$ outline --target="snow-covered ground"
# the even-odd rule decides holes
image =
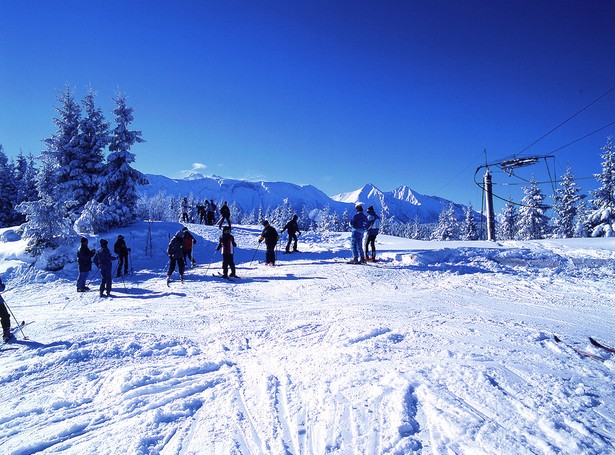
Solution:
[[[18,320],[29,322],[14,342],[3,346],[0,356],[0,454],[60,453],[67,454],[405,454],[409,453],[580,454],[615,453],[615,356],[588,343],[588,335],[615,345],[615,239],[558,240],[526,242],[419,242],[384,236],[378,238],[381,262],[360,267],[343,263],[350,257],[348,234],[334,234],[325,238],[308,233],[300,237],[300,253],[279,256],[277,267],[265,267],[263,246],[256,250],[259,227],[239,226],[233,230],[239,245],[236,257],[240,279],[232,283],[211,275],[220,270],[220,255],[213,252],[220,231],[213,227],[190,225],[197,238],[194,255],[201,266],[186,271],[186,282],[165,283],[166,244],[180,224],[152,223],[153,257],[144,256],[148,224],[141,223],[108,235],[111,246],[120,232],[132,249],[133,274],[115,283],[111,299],[97,296],[98,277],[92,277],[90,293],[75,292],[76,264],[54,274],[29,267],[22,243],[9,230],[2,233],[0,272],[8,288],[3,295]],[[578,355],[574,347],[600,358]],[[555,343],[554,333],[568,344]]]

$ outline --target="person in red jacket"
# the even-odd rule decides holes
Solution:
[[[237,247],[234,237],[231,233],[231,229],[230,226],[224,226],[222,235],[219,240],[219,243],[215,251],[222,249],[223,264],[222,262],[223,272],[223,278],[232,277],[236,277],[236,272],[234,260],[234,248]],[[229,266],[231,271],[230,275],[228,275]]]

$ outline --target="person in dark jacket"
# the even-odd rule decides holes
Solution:
[[[279,236],[276,229],[266,220],[263,223],[264,228],[258,240],[260,244],[264,239],[266,247],[266,265],[275,265],[275,248],[277,244]]]
[[[183,231],[179,231],[171,240],[168,246],[167,252],[170,260],[169,264],[169,268],[166,279],[168,285],[170,283],[171,277],[177,264],[180,277],[180,279],[183,283],[185,266],[184,259],[184,250]]]
[[[118,238],[114,245],[114,253],[117,254],[118,260],[118,264],[116,277],[120,277],[122,274],[122,267],[124,271],[123,274],[126,275],[128,274],[128,262],[129,253],[131,249],[127,247],[126,243],[122,235],[118,235]]]
[[[192,255],[193,245],[196,244],[196,240],[190,232],[187,227],[183,227],[181,231],[183,240],[183,255],[184,265],[187,265],[189,260],[191,265],[194,266],[196,265],[196,261],[194,259]]]
[[[89,249],[87,237],[81,237],[81,245],[77,252],[78,267],[79,275],[77,281],[77,292],[84,292],[90,289],[86,285],[87,278],[92,269],[92,259],[96,252],[94,249]]]
[[[292,219],[288,222],[286,224],[282,230],[282,234],[283,233],[288,230],[288,239],[287,244],[285,250],[286,253],[290,253],[290,248],[292,242],[293,245],[293,252],[297,252],[297,244],[298,240],[297,235],[302,233],[299,230],[297,219],[298,221],[298,216],[295,214]]]
[[[228,206],[226,201],[225,201],[220,209],[220,213],[221,217],[218,223],[218,228],[221,229],[224,222],[226,219],[227,224],[230,228],[231,224],[230,217],[230,209]]]
[[[105,239],[100,239],[100,246],[93,259],[94,263],[100,268],[102,280],[99,290],[101,298],[106,291],[106,296],[110,296],[112,285],[112,261],[118,258],[112,255],[108,247],[108,241]]]
[[[229,276],[232,277],[236,277],[236,272],[234,260],[234,248],[237,247],[234,237],[231,233],[231,229],[228,225],[223,228],[223,233],[219,240],[219,243],[215,251],[222,249],[222,256],[223,260],[222,264],[223,270],[223,277],[226,278]],[[230,275],[228,275],[229,266],[231,271]]]
[[[376,261],[376,254],[375,241],[377,236],[379,232],[380,224],[380,217],[376,214],[373,206],[370,206],[367,210],[366,214],[369,222],[366,233],[365,250],[366,260]],[[369,251],[371,245],[372,254],[370,258]]]
[[[351,233],[351,246],[353,258],[350,262],[356,264],[365,262],[364,252],[362,243],[364,234],[369,222],[367,217],[363,212],[363,208],[361,204],[356,204],[356,212],[350,221]]]
[[[1,295],[0,298],[0,320],[3,331],[3,341],[5,342],[9,340],[13,336],[10,330],[10,317],[9,312]],[[3,292],[5,289],[5,285],[0,278],[0,292]]]

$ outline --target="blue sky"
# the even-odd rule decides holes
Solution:
[[[0,142],[9,156],[42,151],[42,140],[55,132],[52,120],[57,95],[68,83],[80,101],[90,85],[98,92],[97,102],[111,121],[112,98],[119,88],[135,111],[134,128],[142,131],[146,143],[135,146],[137,169],[176,178],[193,169],[206,175],[311,184],[331,195],[371,183],[386,192],[404,184],[423,194],[436,195],[481,208],[481,191],[474,183],[474,172],[485,160],[494,161],[514,155],[615,86],[615,4],[612,0],[562,1],[306,1],[18,1],[0,0],[0,61],[4,62],[0,77]],[[613,91],[529,149],[522,156],[551,154],[554,150],[615,121]],[[600,170],[600,148],[615,129],[613,125],[555,153],[554,170],[560,176],[569,162],[583,189],[596,187],[592,175]],[[495,173],[496,193],[519,200],[522,180]],[[535,173],[539,180],[549,180],[545,164],[519,170],[524,179]]]

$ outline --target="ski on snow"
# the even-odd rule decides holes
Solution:
[[[225,279],[225,280],[229,281],[233,281],[239,278],[240,277],[234,276],[225,276],[222,274],[218,272],[219,273],[213,273],[212,276]]]
[[[599,348],[608,351],[606,352],[614,353],[615,355],[615,348],[605,345],[599,342],[593,338],[589,336],[589,340],[592,345]]]
[[[11,337],[8,339],[3,341],[3,344],[8,344],[13,340],[17,337],[15,337],[17,331],[22,329],[26,326],[32,323],[33,321],[27,323],[23,321],[17,326],[11,327],[10,332],[11,330]],[[27,340],[29,338],[24,335],[24,339]]]
[[[584,351],[569,344],[565,342],[556,335],[553,335],[554,341],[567,347],[571,349],[575,352],[581,356],[591,358],[597,360],[603,361],[605,360],[601,357],[597,355]]]

